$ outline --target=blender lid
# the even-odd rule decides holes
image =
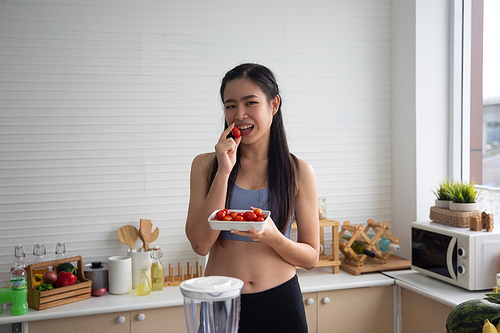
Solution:
[[[240,279],[222,276],[210,276],[206,277],[202,277],[191,279],[184,281],[180,284],[181,293],[186,297],[196,299],[213,301],[231,299],[240,296],[244,283]]]

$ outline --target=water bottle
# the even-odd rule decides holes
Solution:
[[[28,293],[27,284],[27,273],[25,269],[20,265],[16,265],[16,266],[11,273],[11,280],[12,298],[11,313],[13,316],[17,316],[24,315],[28,313],[28,306],[27,297]]]

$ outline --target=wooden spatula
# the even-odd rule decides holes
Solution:
[[[138,237],[138,231],[135,226],[129,225],[125,225],[120,228],[117,233],[119,241],[126,245],[130,246],[131,250],[135,250],[135,242],[137,241]]]
[[[152,225],[151,220],[141,219],[140,220],[140,225],[139,234],[144,244],[143,247],[145,251],[149,251],[149,245],[151,238],[151,231]]]
[[[156,227],[152,234],[150,239],[150,243],[154,242],[158,238],[159,234],[159,229],[160,228]]]

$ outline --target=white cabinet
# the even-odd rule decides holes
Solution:
[[[83,333],[94,332],[129,333],[146,332],[150,333],[161,332],[170,332],[174,333],[181,332],[185,332],[186,328],[184,318],[184,310],[182,306],[170,307],[142,310],[118,312],[112,313],[88,316],[75,317],[29,322],[29,333],[65,333],[70,332]]]

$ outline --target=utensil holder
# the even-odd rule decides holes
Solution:
[[[143,269],[147,269],[146,276],[148,279],[151,286],[151,271],[152,259],[150,255],[152,251],[135,252],[128,250],[127,255],[131,257],[132,265],[132,289],[136,289],[137,281],[141,275],[140,270]]]

